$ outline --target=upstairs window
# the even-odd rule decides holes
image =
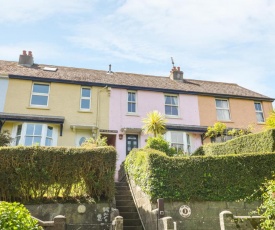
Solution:
[[[128,92],[128,113],[136,113],[136,92]]]
[[[229,103],[227,99],[216,99],[216,104],[217,120],[220,121],[230,121],[230,116]]]
[[[40,106],[47,107],[48,105],[49,95],[49,91],[50,87],[49,84],[46,84],[34,83],[32,89],[31,102],[31,106]]]
[[[264,121],[264,116],[262,106],[263,105],[259,102],[254,102],[254,105],[256,113],[257,122],[259,123],[263,123]]]
[[[165,115],[172,116],[178,116],[178,97],[176,96],[169,95],[165,95]]]
[[[81,90],[80,108],[82,110],[90,110],[91,108],[91,90],[90,88],[86,88],[82,87]]]

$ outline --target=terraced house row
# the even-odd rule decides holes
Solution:
[[[144,146],[148,137],[142,133],[142,120],[149,111],[158,110],[167,117],[167,132],[164,136],[172,145],[185,151],[191,153],[202,144],[202,136],[207,127],[218,121],[224,122],[228,127],[243,128],[250,124],[255,124],[255,131],[261,130],[266,118],[272,110],[273,99],[237,85],[228,83],[185,79],[182,71],[175,67],[164,77],[127,73],[107,71],[37,64],[33,60],[32,52],[23,51],[18,62],[0,61],[0,129],[10,131],[14,139],[12,145],[29,145],[38,144],[44,146],[80,146],[86,138],[102,135],[107,137],[108,143],[115,146],[119,154],[118,165],[123,161],[132,148]]]

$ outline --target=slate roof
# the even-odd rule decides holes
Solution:
[[[107,75],[107,71],[68,67],[37,64],[35,64],[31,67],[25,67],[21,66],[16,62],[6,61],[0,60],[0,75],[7,75],[11,78],[28,79],[32,80],[39,79],[46,81],[64,82],[82,84],[107,86],[118,88],[135,89],[139,89],[155,91],[177,93],[218,96],[233,97],[273,101],[274,99],[247,89],[236,84],[230,83],[207,81],[200,80],[186,79],[182,82],[172,80],[168,77],[137,74],[132,73],[116,72]],[[45,67],[55,67],[59,69],[56,72],[46,71],[42,69]]]

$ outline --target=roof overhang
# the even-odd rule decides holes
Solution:
[[[8,113],[0,112],[0,132],[3,125],[6,121],[28,122],[32,122],[45,123],[59,124],[60,126],[60,136],[62,136],[63,126],[63,122],[64,124],[65,117],[59,116],[48,116],[42,115],[24,114]]]
[[[126,128],[121,128],[121,132],[128,133],[141,133],[142,131],[142,129],[140,128],[136,128],[124,127]]]
[[[166,128],[167,130],[184,131],[189,132],[202,134],[206,132],[207,130],[207,126],[200,126],[190,125],[174,124],[166,124]]]

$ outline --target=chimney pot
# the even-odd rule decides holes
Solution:
[[[26,50],[23,50],[23,55],[27,55],[27,54]]]
[[[177,67],[178,71],[180,71],[180,67]]]
[[[31,56],[32,58],[32,51],[28,51],[28,56]]]

